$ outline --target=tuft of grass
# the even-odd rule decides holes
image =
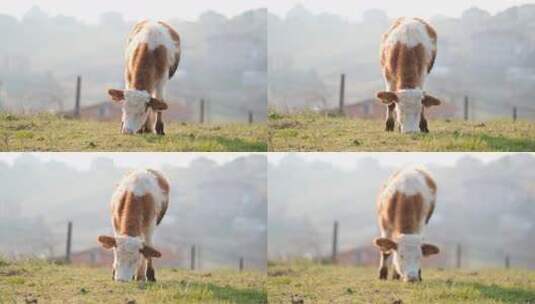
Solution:
[[[68,119],[45,113],[29,116],[21,116],[0,112],[0,151],[200,151],[236,151],[263,152],[267,151],[266,139],[267,135],[266,126],[262,124],[231,123],[225,124],[166,123],[166,136],[160,136],[153,134],[122,135],[119,131],[120,122],[104,122]]]
[[[271,263],[269,267],[267,290],[269,297],[269,303],[312,303],[316,304],[329,303],[375,303],[379,304],[408,303],[412,304],[443,303],[497,304],[522,303],[535,303],[535,272],[516,270],[504,270],[490,269],[474,272],[452,270],[422,269],[423,282],[417,283],[406,283],[391,280],[382,281],[377,278],[377,269],[368,267],[347,267],[300,262],[291,264]]]
[[[0,265],[0,303],[133,303],[137,304],[148,303],[188,303],[247,304],[251,303],[260,304],[267,303],[267,297],[264,285],[265,281],[265,274],[256,272],[239,272],[222,270],[208,273],[192,272],[175,269],[156,269],[157,283],[139,282],[119,283],[111,280],[111,269],[99,268],[79,267],[53,264],[39,260],[16,261]]]
[[[520,120],[515,122],[505,119],[488,121],[484,123],[468,122],[460,120],[429,120],[430,134],[402,134],[398,132],[384,132],[384,121],[376,120],[351,119],[347,117],[323,115],[310,112],[285,115],[277,113],[269,113],[269,151],[419,151],[439,151],[443,152],[452,151],[508,151],[512,152],[527,151],[535,151],[535,122]]]

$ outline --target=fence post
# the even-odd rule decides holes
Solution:
[[[191,250],[191,255],[190,266],[190,270],[195,270],[195,266],[196,250],[195,245],[192,245]]]
[[[505,268],[508,269],[510,268],[510,256],[507,254],[505,257]]]
[[[239,262],[239,271],[242,272],[244,268],[244,258],[242,257],[240,257]]]
[[[331,260],[334,265],[337,261],[337,256],[338,238],[338,221],[335,221],[334,224],[333,230],[332,249],[332,255]]]
[[[469,100],[468,96],[465,96],[464,99],[464,120],[467,121],[468,121],[469,117],[469,110],[468,108],[469,104]]]
[[[206,100],[202,99],[200,101],[200,116],[199,120],[201,124],[203,124],[205,120],[205,101]]]
[[[458,245],[457,243],[456,254],[456,268],[461,268],[461,264],[462,248],[460,242]]]
[[[515,105],[513,108],[513,122],[516,122],[517,118],[517,108]]]
[[[344,114],[345,93],[345,74],[341,74],[340,84],[339,101],[339,114],[342,115]]]
[[[248,123],[251,124],[253,123],[253,112],[249,110],[248,113]]]
[[[81,92],[81,88],[82,80],[81,76],[77,76],[76,88],[75,101],[74,117],[77,118],[81,117],[80,116],[80,106]]]
[[[72,223],[70,220],[68,223],[67,235],[66,250],[66,254],[65,261],[66,263],[70,263],[71,261],[71,253],[72,235]]]

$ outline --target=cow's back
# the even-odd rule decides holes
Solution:
[[[379,220],[382,227],[394,234],[411,234],[420,233],[423,228],[428,221],[433,211],[436,198],[436,184],[428,173],[424,170],[420,168],[410,168],[397,172],[391,176],[380,193],[377,203]]]
[[[437,45],[437,38],[436,33],[430,25],[421,19],[415,18],[401,18],[396,20],[389,30],[384,34],[380,53],[381,63],[386,79],[394,90],[422,88],[426,76],[432,69],[436,55]]]
[[[118,186],[112,198],[111,203],[113,224],[116,234],[120,234],[132,236],[139,236],[146,233],[150,233],[154,229],[156,222],[168,200],[168,192],[161,188],[158,178],[149,170],[136,170],[125,176]]]
[[[135,25],[128,37],[125,55],[126,62],[125,75],[127,88],[131,89],[144,90],[151,92],[159,81],[172,77],[177,67],[180,54],[180,39],[177,33],[170,26],[163,22],[141,21]]]

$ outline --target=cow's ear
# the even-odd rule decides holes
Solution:
[[[113,101],[120,102],[118,101],[124,100],[124,91],[122,90],[113,89],[109,89],[108,92],[109,95],[111,96]]]
[[[98,237],[98,241],[101,243],[102,247],[106,249],[110,249],[114,247],[116,247],[116,241],[114,237],[101,235],[101,236]]]
[[[397,248],[397,244],[393,241],[387,238],[376,238],[373,243],[377,247],[382,251],[387,252],[385,251],[396,250]]]
[[[144,257],[149,258],[149,257],[153,257],[157,258],[161,257],[161,253],[157,250],[150,246],[144,245],[142,249],[140,249],[140,253],[142,253]]]
[[[428,256],[436,254],[438,254],[440,251],[438,247],[434,245],[425,243],[421,245],[421,247],[423,256]]]
[[[155,98],[150,98],[152,99],[148,102],[148,106],[152,108],[153,110],[160,111],[166,110],[168,107],[168,105],[164,102],[160,100]]]
[[[422,99],[422,104],[426,107],[437,106],[441,104],[441,101],[438,99],[430,95],[425,94],[423,100]]]
[[[382,103],[386,104],[390,104],[396,102],[400,101],[399,100],[397,96],[394,92],[382,91],[376,94],[377,99],[381,101]]]

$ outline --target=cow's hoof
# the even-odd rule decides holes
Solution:
[[[386,122],[385,131],[389,132],[394,131],[395,125],[394,119],[388,119]]]
[[[395,280],[400,280],[401,276],[396,272],[394,272],[392,276],[392,279]]]
[[[385,266],[385,268],[381,268],[379,272],[379,279],[382,280],[386,280],[388,276],[388,270]]]
[[[147,280],[153,282],[155,282],[156,281],[155,274],[154,270],[150,268],[148,269],[147,270],[147,274],[146,272]]]

